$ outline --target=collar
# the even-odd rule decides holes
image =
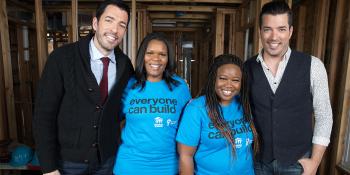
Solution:
[[[284,55],[281,61],[282,63],[282,61],[284,62],[288,62],[289,59],[291,54],[291,50],[289,46],[287,50],[287,51]],[[263,55],[264,50],[262,49],[261,49],[256,59],[256,60],[259,64],[260,61],[260,63],[264,62]]]
[[[103,57],[105,57],[96,47],[93,41],[94,37],[92,37],[90,41],[89,45],[91,56],[91,60],[95,61],[99,60]],[[115,57],[114,51],[111,51],[108,56],[111,62],[114,63],[115,63],[116,58]]]

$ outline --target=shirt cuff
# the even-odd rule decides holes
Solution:
[[[315,136],[314,136],[312,140],[312,143],[315,144],[321,145],[324,146],[328,146],[328,145],[330,141],[330,139],[325,137]]]

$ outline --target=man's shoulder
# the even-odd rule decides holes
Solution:
[[[256,63],[256,60],[258,55],[255,55],[247,59],[244,63],[245,66],[249,66],[254,63]]]

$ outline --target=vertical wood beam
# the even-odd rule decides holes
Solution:
[[[10,139],[17,140],[18,136],[17,135],[17,128],[15,112],[14,98],[12,72],[11,54],[10,49],[10,41],[9,37],[8,20],[6,6],[6,1],[4,1],[6,0],[0,1],[0,25],[1,33],[0,31],[1,40],[3,64],[5,88],[6,104],[7,115],[9,130]]]
[[[44,20],[44,16],[42,8],[42,0],[35,0],[35,12],[36,32],[37,43],[38,65],[38,72],[39,76],[40,76],[45,64],[47,57],[47,43],[46,28]]]
[[[334,31],[335,37],[344,37],[341,31],[339,35],[335,33],[340,30],[342,25],[337,22],[346,23],[345,29],[343,28],[346,32],[345,39],[346,42],[342,61],[338,61],[337,57],[342,54],[332,55],[332,64],[339,64],[333,67],[331,64],[331,69],[337,69],[332,71],[337,71],[339,76],[339,70],[342,71],[341,75],[341,81],[338,89],[341,93],[338,93],[339,100],[337,100],[337,104],[340,108],[335,114],[334,126],[333,130],[334,136],[334,144],[332,144],[332,151],[330,163],[330,174],[339,175],[344,173],[339,172],[336,167],[341,161],[344,149],[344,140],[346,129],[348,125],[347,120],[349,115],[348,113],[350,109],[350,14],[349,8],[345,8],[346,3],[350,3],[346,0],[338,0],[337,8],[335,25],[337,25]],[[335,45],[334,44],[333,48],[335,49],[339,46]],[[336,42],[337,38],[334,39],[332,43]],[[343,14],[346,13],[347,17]],[[334,86],[331,87],[335,88]],[[336,51],[339,52],[339,50]]]
[[[131,59],[133,64],[135,65],[136,55],[137,45],[136,41],[137,37],[136,24],[136,0],[132,0],[131,18],[131,46],[132,44],[131,49]]]
[[[312,54],[317,57],[321,59],[322,61],[324,60],[324,56],[326,41],[327,28],[329,12],[330,0],[320,0],[316,3],[318,7],[316,9],[316,17],[314,25],[318,27],[314,27],[315,33],[315,37],[313,37],[313,41]]]
[[[223,43],[224,41],[224,14],[222,10],[221,9],[217,9],[216,16],[216,22],[215,39],[215,48],[214,57],[219,55],[223,53],[224,49]]]
[[[72,37],[71,35],[72,42],[74,42],[78,41],[78,30],[79,32],[78,25],[78,0],[72,0],[71,3],[71,29],[72,33],[71,31]]]
[[[305,50],[304,49],[305,26],[306,18],[306,7],[302,5],[300,5],[299,8],[298,20],[296,41],[296,50],[301,51]]]

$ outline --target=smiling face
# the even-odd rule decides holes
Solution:
[[[232,101],[233,97],[239,94],[241,86],[242,73],[240,68],[236,65],[232,64],[224,64],[218,68],[217,73],[215,85],[215,91],[217,96],[219,100],[222,105],[227,105]]]
[[[288,14],[286,13],[284,14],[279,14],[275,15],[267,14],[262,16],[262,24],[260,28],[260,34],[261,40],[264,50],[264,58],[268,57],[272,58],[276,57],[277,58],[282,58],[289,46],[289,41],[291,37],[293,31],[293,27],[289,26],[288,21]]]
[[[157,40],[151,40],[148,44],[145,54],[144,59],[144,65],[146,70],[147,76],[147,80],[153,82],[161,81],[163,76],[163,73],[165,69],[168,62],[168,52],[166,44],[164,42]]]
[[[105,10],[103,14],[101,15],[99,21],[95,16],[93,19],[93,28],[95,31],[94,39],[94,43],[96,47],[103,55],[107,56],[110,52],[114,50],[114,48],[120,44],[125,33],[126,33],[128,20],[128,16],[127,12],[114,5],[108,5]]]

